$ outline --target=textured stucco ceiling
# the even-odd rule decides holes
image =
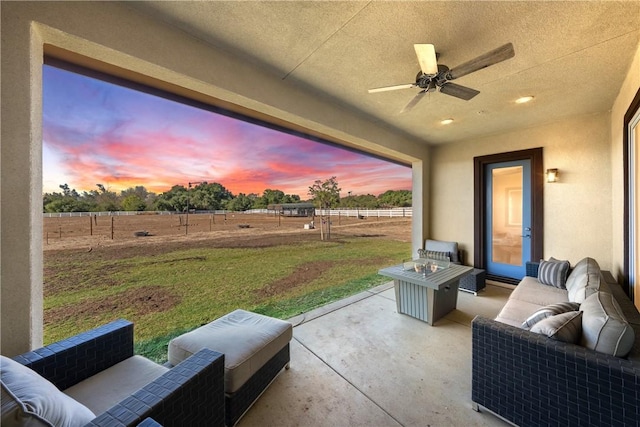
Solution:
[[[532,126],[576,115],[602,112],[610,109],[628,71],[640,39],[640,1],[537,2],[529,1],[507,2],[429,2],[324,2],[320,1],[280,2],[259,1],[169,2],[130,2],[136,10],[177,27],[199,39],[255,64],[256,79],[246,84],[259,85],[261,73],[272,73],[299,89],[303,88],[430,144],[440,144]],[[439,55],[439,63],[453,67],[508,42],[512,42],[516,53],[514,58],[455,80],[459,84],[479,90],[480,94],[468,102],[440,93],[428,93],[412,111],[398,114],[419,90],[410,89],[372,94],[366,92],[370,88],[413,82],[419,69],[413,43],[433,43]],[[524,95],[536,96],[533,102],[517,106],[513,100]],[[455,121],[446,127],[438,122],[446,117]]]

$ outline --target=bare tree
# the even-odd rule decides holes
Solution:
[[[324,210],[337,205],[340,199],[339,195],[341,188],[339,188],[335,176],[334,176],[324,181],[320,180],[316,180],[313,185],[309,187],[309,191],[308,193],[312,198],[320,210],[321,221],[320,222],[321,240],[325,240],[325,234],[324,229],[325,225],[324,214]],[[326,221],[327,230],[326,235],[326,240],[330,239],[330,215]]]

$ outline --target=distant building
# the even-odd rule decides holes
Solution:
[[[315,207],[313,203],[283,203],[281,204],[272,204],[267,206],[268,210],[273,210],[283,216],[296,217],[312,217],[315,213]]]

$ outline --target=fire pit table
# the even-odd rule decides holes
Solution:
[[[459,283],[460,279],[473,272],[473,267],[459,265],[424,259],[419,259],[379,270],[379,274],[394,279],[394,284],[397,307],[399,313],[408,315],[426,322],[431,325],[451,311],[456,308]]]

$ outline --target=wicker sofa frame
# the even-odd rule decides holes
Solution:
[[[478,316],[472,322],[472,399],[475,409],[487,409],[511,423],[522,426],[611,426],[615,425],[640,426],[640,360],[639,347],[640,315],[622,289],[606,271],[603,276],[630,323],[636,331],[636,343],[632,351],[633,361],[596,352],[580,346],[552,340],[542,335]]]
[[[87,426],[155,426],[159,425],[174,426],[224,426],[224,355],[208,349],[203,349],[176,366],[91,421]],[[15,357],[16,361],[32,369],[63,390],[134,355],[133,338],[133,323],[120,319],[94,329]]]

